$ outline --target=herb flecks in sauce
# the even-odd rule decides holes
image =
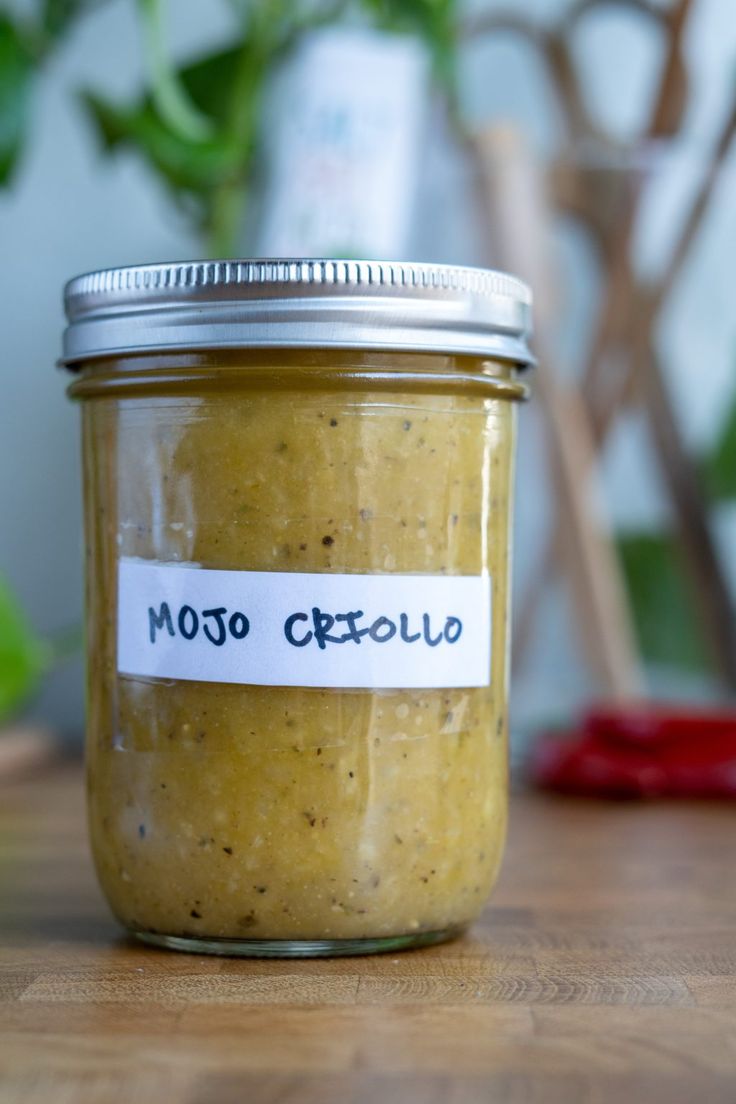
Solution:
[[[89,508],[95,516],[90,660],[96,690],[90,713],[91,818],[96,859],[105,891],[124,924],[158,932],[238,939],[365,938],[441,929],[473,920],[495,877],[504,837],[506,773],[505,726],[505,630],[510,404],[465,396],[415,393],[399,397],[353,393],[328,403],[324,395],[211,391],[192,401],[86,404]],[[114,678],[114,569],[118,554],[231,569],[360,572],[491,574],[493,593],[493,672],[491,688],[360,692]]]

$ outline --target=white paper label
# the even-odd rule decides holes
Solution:
[[[157,678],[277,686],[414,689],[488,686],[490,682],[491,622],[491,582],[488,576],[317,574],[215,570],[153,561],[121,559],[118,576],[118,669],[122,674]]]

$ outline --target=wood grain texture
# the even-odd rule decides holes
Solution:
[[[501,882],[481,922],[465,938],[440,948],[372,958],[272,962],[220,959],[160,952],[127,941],[109,916],[95,883],[86,845],[81,771],[69,768],[0,791],[0,1101],[4,1104],[346,1104],[607,1104],[612,1101],[628,1104],[732,1104],[736,1099],[736,819],[729,805],[605,805],[531,796],[515,797],[509,846]]]

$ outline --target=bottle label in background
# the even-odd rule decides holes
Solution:
[[[394,689],[479,687],[490,685],[491,647],[491,581],[489,576],[314,574],[212,570],[200,567],[123,558],[118,567],[118,670],[122,675],[254,685]]]
[[[417,182],[418,148],[421,136],[428,72],[426,52],[415,38],[359,29],[329,28],[308,35],[290,64],[273,106],[273,122],[265,139],[268,169],[265,205],[258,244],[261,255],[296,257],[313,256],[395,258],[405,254]]]

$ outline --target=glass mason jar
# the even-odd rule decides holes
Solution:
[[[82,276],[68,284],[64,362],[76,374],[69,393],[82,402],[87,573],[89,822],[97,874],[116,917],[143,941],[196,952],[290,956],[370,952],[438,942],[460,932],[480,911],[499,869],[506,821],[509,525],[515,402],[526,395],[516,370],[528,364],[529,291],[514,278],[482,270],[369,262],[243,262],[143,266]]]

